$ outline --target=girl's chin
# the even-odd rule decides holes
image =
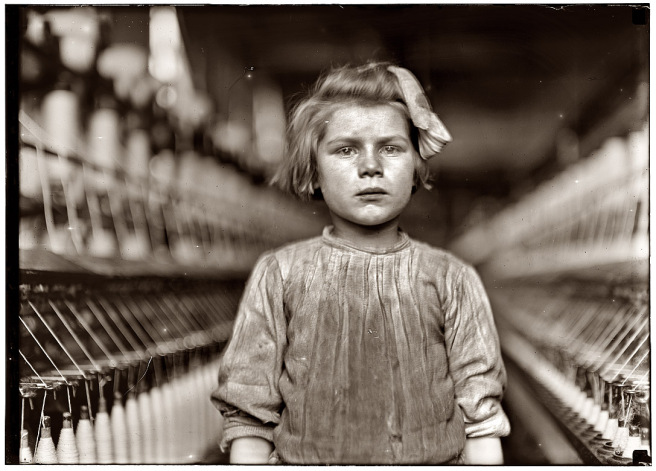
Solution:
[[[380,230],[380,229],[398,225],[398,215],[394,215],[392,216],[380,216],[358,217],[352,217],[348,218],[340,217],[333,217],[332,219],[334,226],[350,226],[355,228],[359,228],[367,230]]]

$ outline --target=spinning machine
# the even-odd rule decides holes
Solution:
[[[651,462],[649,275],[649,172],[649,132],[647,123],[623,135],[608,138],[590,155],[544,183],[519,201],[463,235],[453,244],[453,250],[478,265],[490,296],[499,330],[501,345],[510,371],[520,372],[509,377],[509,391],[514,388],[512,380],[522,382],[547,410],[584,464],[623,464]]]
[[[17,316],[20,412],[20,449],[20,463],[202,463],[218,446],[222,427],[221,418],[210,401],[210,393],[216,386],[219,354],[229,336],[246,275],[260,252],[318,229],[302,212],[270,190],[238,181],[210,159],[187,162],[145,157],[145,171],[127,172],[119,164],[110,168],[52,140],[46,129],[21,110],[20,117],[21,211],[20,227],[20,311]],[[218,196],[208,190],[221,185],[231,189]]]

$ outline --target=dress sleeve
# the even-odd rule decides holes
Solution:
[[[232,440],[242,437],[260,437],[273,442],[273,429],[280,420],[280,413],[283,405],[278,386],[282,370],[283,351],[286,344],[286,325],[283,307],[282,280],[277,262],[273,255],[265,255],[258,260],[247,283],[235,320],[231,338],[223,353],[219,368],[218,387],[212,394],[211,399],[224,418],[224,426],[221,449],[225,451]]]
[[[510,431],[509,421],[501,406],[501,400],[505,389],[506,374],[501,355],[498,336],[488,298],[478,275],[471,266],[464,265],[457,276],[452,299],[446,306],[445,329],[446,346],[451,376],[454,382],[456,402],[462,410],[465,418],[466,434],[468,438],[481,437],[499,437],[508,435]]]

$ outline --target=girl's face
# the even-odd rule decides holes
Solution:
[[[398,225],[398,219],[402,211],[410,201],[414,180],[416,152],[411,141],[407,119],[400,110],[390,105],[377,105],[369,107],[354,104],[342,107],[333,112],[317,151],[318,182],[336,229],[363,227]]]

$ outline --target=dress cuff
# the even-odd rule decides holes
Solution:
[[[500,409],[496,414],[481,422],[471,423],[466,423],[465,426],[466,437],[469,438],[492,437],[503,437],[510,434],[510,423],[504,411]]]

